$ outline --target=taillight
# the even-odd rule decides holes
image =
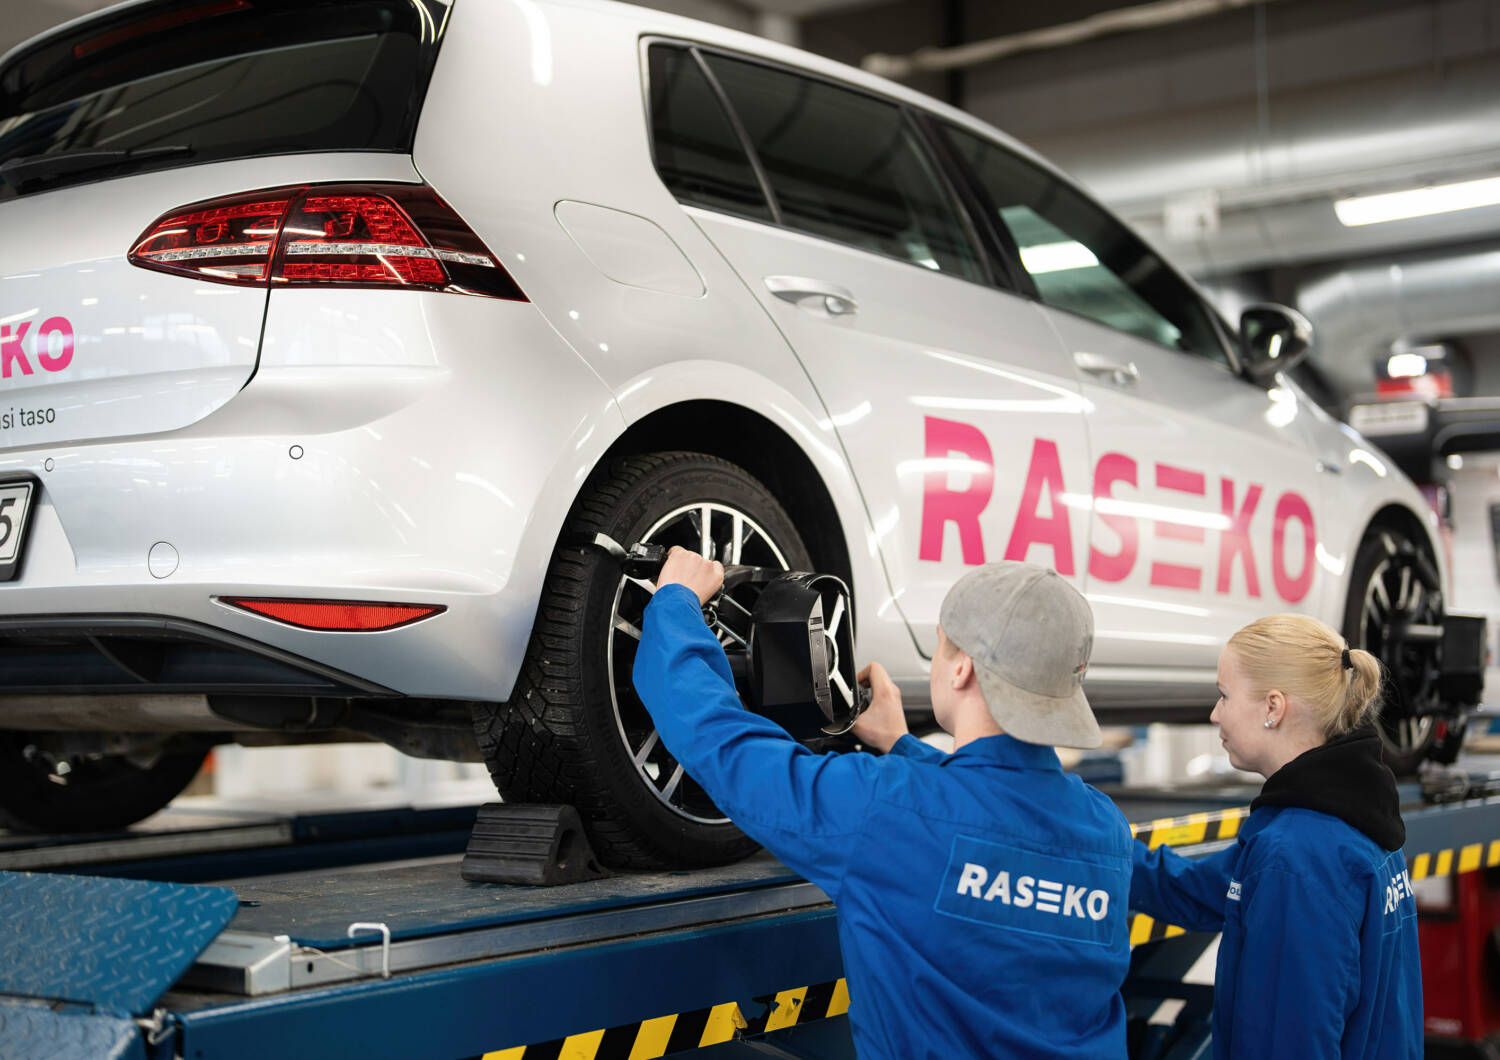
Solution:
[[[235,285],[263,287],[368,287],[451,291],[525,301],[525,296],[481,240],[431,188],[418,185],[359,185],[283,188],[218,199],[185,207],[162,216],[137,240],[128,260],[142,267]]]
[[[136,243],[128,258],[132,263],[161,271],[182,273],[239,285],[264,286],[285,217],[295,195],[288,189],[217,200],[165,215],[153,224]]]
[[[310,630],[348,632],[353,631],[370,632],[387,630],[410,624],[443,612],[445,607],[428,605],[377,603],[346,601],[222,597],[222,602],[287,624]]]

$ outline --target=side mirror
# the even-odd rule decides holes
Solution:
[[[1312,325],[1302,314],[1285,306],[1269,303],[1257,303],[1246,307],[1240,317],[1239,351],[1243,367],[1252,378],[1264,379],[1293,367],[1305,356],[1312,343]]]

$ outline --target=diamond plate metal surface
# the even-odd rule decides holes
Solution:
[[[46,1058],[50,1060],[145,1060],[146,1053],[141,1033],[132,1020],[123,1017],[53,1011],[48,1008],[0,1003],[0,1056],[8,1058]]]
[[[92,1004],[104,1012],[143,1015],[229,922],[239,906],[235,893],[226,888],[64,875],[0,872],[0,907],[5,928],[0,931],[0,994]]]

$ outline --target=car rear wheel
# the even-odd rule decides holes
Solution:
[[[15,830],[57,832],[105,831],[129,826],[159,811],[184,790],[198,772],[208,752],[208,746],[160,747],[113,754],[81,749],[74,734],[37,734],[0,731],[0,826]]]
[[[1427,552],[1399,530],[1381,528],[1369,535],[1356,554],[1346,607],[1344,635],[1349,645],[1369,651],[1383,663],[1384,672],[1378,728],[1384,745],[1384,759],[1398,775],[1412,773],[1429,754],[1447,726],[1439,699],[1439,665],[1444,605],[1436,568]]]
[[[619,459],[601,470],[580,495],[550,565],[522,671],[507,704],[478,703],[474,709],[476,735],[493,780],[506,801],[568,803],[578,808],[600,861],[620,868],[723,864],[756,849],[664,747],[630,680],[644,609],[652,594],[649,583],[623,575],[616,561],[588,541],[603,533],[626,548],[637,542],[680,545],[727,563],[808,570],[811,558],[785,511],[765,487],[740,467],[704,454],[669,452]]]

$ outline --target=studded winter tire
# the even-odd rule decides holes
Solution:
[[[631,671],[650,584],[622,575],[617,564],[601,550],[583,543],[602,533],[625,546],[641,541],[687,547],[725,562],[806,570],[811,561],[799,535],[777,500],[745,470],[715,457],[687,452],[664,452],[615,460],[597,472],[576,503],[551,561],[521,674],[507,704],[476,703],[473,716],[479,745],[498,790],[507,801],[568,803],[578,808],[596,853],[606,865],[637,868],[728,863],[756,849],[664,747],[632,686]]]

